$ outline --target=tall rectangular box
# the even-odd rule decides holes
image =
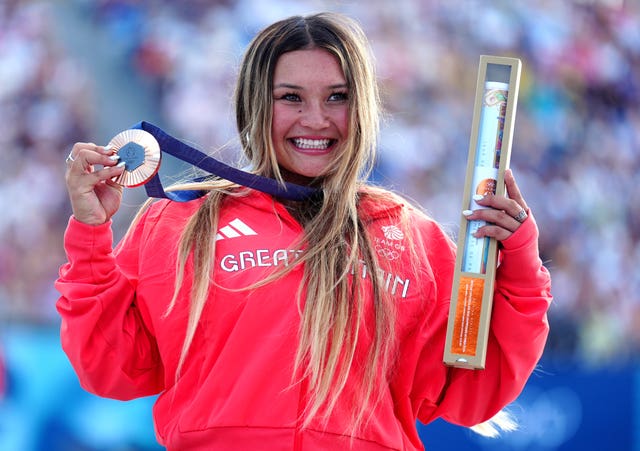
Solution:
[[[480,59],[462,206],[462,210],[483,208],[473,201],[473,195],[493,193],[500,195],[505,195],[504,174],[509,165],[522,62],[515,58],[482,55]],[[462,217],[457,246],[458,250],[454,275],[443,363],[452,366],[473,369],[484,369],[485,364],[493,297],[497,255],[497,241],[492,238],[476,238],[471,234],[483,225],[484,221],[470,221]]]

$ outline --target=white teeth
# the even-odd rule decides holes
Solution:
[[[296,147],[304,149],[321,149],[323,150],[328,148],[331,142],[331,139],[316,139],[318,140],[310,139],[297,138],[292,140]]]

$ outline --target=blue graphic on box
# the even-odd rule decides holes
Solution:
[[[469,205],[470,210],[483,208],[472,199],[474,195],[495,194],[501,152],[509,84],[499,82],[486,82],[480,118],[472,184],[473,188]],[[476,238],[472,235],[481,227],[485,225],[485,221],[469,220],[463,256],[462,271],[480,274],[485,274],[488,255],[489,238]]]

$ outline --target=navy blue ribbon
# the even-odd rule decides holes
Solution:
[[[276,197],[292,200],[305,200],[320,193],[322,191],[309,187],[285,182],[284,185],[273,179],[255,174],[249,173],[227,165],[215,159],[171,136],[155,125],[143,121],[136,124],[131,128],[144,130],[152,135],[158,142],[161,151],[180,159],[216,176],[244,186],[270,194]],[[207,191],[197,190],[181,190],[165,192],[158,173],[144,185],[148,196],[158,198],[166,198],[180,202],[192,200],[205,195]],[[205,179],[205,177],[196,180],[199,181]]]

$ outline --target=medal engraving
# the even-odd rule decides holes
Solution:
[[[118,151],[118,155],[120,156],[120,162],[125,162],[125,170],[132,172],[144,164],[145,160],[145,149],[140,145],[134,142],[129,142]]]

